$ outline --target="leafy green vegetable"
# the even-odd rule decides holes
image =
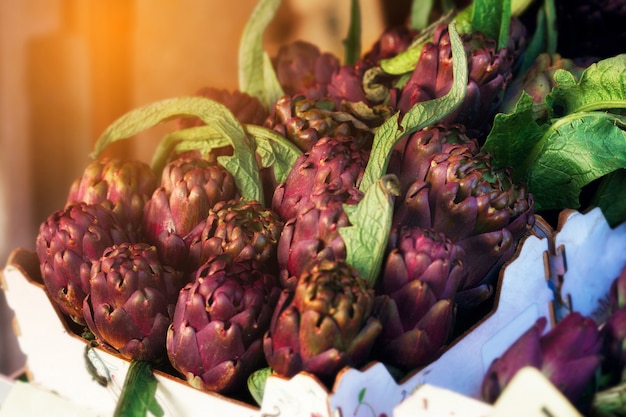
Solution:
[[[247,133],[255,140],[257,152],[261,158],[261,167],[273,167],[275,177],[276,181],[280,183],[284,181],[296,160],[302,153],[298,147],[281,135],[267,128],[251,124],[243,126]]]
[[[218,162],[228,170],[234,177],[240,192],[245,198],[263,203],[263,194],[255,152],[254,144],[248,137],[244,129],[232,113],[223,105],[210,99],[202,97],[182,97],[158,101],[133,110],[120,117],[109,126],[96,142],[92,156],[96,157],[108,146],[114,142],[122,139],[126,139],[170,119],[185,116],[197,117],[213,130],[213,135],[228,139],[233,149],[233,156],[218,156]],[[161,147],[159,152],[166,150],[171,147],[172,143],[167,143]],[[165,137],[165,141],[172,140]]]
[[[361,53],[361,17],[359,0],[351,0],[350,19],[350,23],[347,36],[344,41],[345,51],[345,65],[354,65],[360,57]]]
[[[554,78],[558,85],[546,98],[550,113],[553,117],[558,117],[576,112],[585,112],[606,109],[626,109],[626,54],[616,56],[600,61],[588,67],[582,74],[578,82],[572,74],[565,70],[555,71]]]
[[[455,28],[455,23],[449,24],[453,64],[453,83],[448,94],[429,101],[416,103],[404,116],[398,125],[399,113],[387,119],[383,125],[379,127],[374,137],[372,150],[360,186],[361,191],[365,191],[386,172],[393,147],[400,138],[437,122],[456,109],[462,102],[465,96],[468,79],[468,69],[467,60],[461,39]]]
[[[626,54],[598,62],[586,69],[577,82],[573,74],[565,70],[558,70],[554,76],[557,84],[545,99],[545,104],[552,119],[546,121],[534,119],[532,108],[533,99],[524,93],[520,98],[513,113],[496,115],[494,125],[482,149],[491,153],[497,166],[511,166],[514,180],[527,182],[538,211],[580,207],[579,197],[583,187],[605,176],[610,175],[604,179],[594,202],[605,209],[604,214],[612,225],[626,220],[622,209],[617,209],[618,205],[625,206],[624,192],[614,183],[615,179],[621,177],[626,166],[626,116],[605,111],[626,108]]]
[[[511,4],[510,0],[475,0],[473,3],[473,9],[471,21],[472,30],[476,31],[480,31],[487,37],[497,41],[498,49],[506,47],[508,43],[509,33],[509,29],[511,14]]]
[[[346,245],[346,261],[359,271],[360,275],[373,287],[381,269],[384,254],[391,228],[395,196],[399,195],[399,180],[393,175],[386,175],[368,188],[362,200],[356,205],[343,204],[344,209],[351,225],[340,228],[339,232]]]
[[[263,37],[265,30],[274,17],[281,2],[280,0],[260,0],[252,12],[243,31],[239,46],[238,64],[239,76],[239,90],[259,99],[266,108],[270,107],[277,97],[282,89],[276,81],[276,76],[272,75],[273,67],[267,64],[268,59],[264,58],[263,43]]]
[[[148,362],[142,361],[131,361],[124,383],[120,397],[118,400],[114,413],[114,417],[143,417],[147,416],[149,410],[155,417],[160,417],[164,416],[164,411],[156,400],[155,396],[157,385],[157,381],[152,372],[151,366]]]
[[[434,0],[414,0],[412,3],[410,19],[410,25],[412,29],[419,30],[423,29],[428,26],[431,12],[434,4]]]
[[[273,372],[270,367],[266,367],[255,371],[248,377],[247,383],[248,389],[253,398],[259,406],[262,405],[264,392],[265,387],[267,379]]]
[[[603,178],[598,187],[590,203],[591,205],[600,207],[610,226],[614,227],[626,220],[626,169],[623,168],[612,172]]]

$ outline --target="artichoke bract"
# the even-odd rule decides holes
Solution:
[[[217,203],[224,200],[237,199],[239,195],[234,179],[228,171],[214,161],[195,157],[181,157],[169,162],[164,168],[160,185],[146,203],[144,211],[143,226],[145,240],[156,247],[163,261],[176,268],[183,269],[188,255],[188,250],[183,238],[207,217],[210,209]]]
[[[209,87],[205,87],[198,90],[195,94],[197,96],[209,98],[222,104],[230,110],[240,123],[261,125],[267,116],[267,112],[258,98],[252,96],[238,90],[231,91],[224,89]],[[203,121],[195,117],[184,117],[178,120],[178,125],[180,129],[205,125]]]
[[[275,263],[276,249],[283,226],[283,222],[278,215],[263,207],[258,201],[241,199],[236,200],[220,201],[210,210],[208,216],[195,227],[184,239],[189,249],[189,256],[187,264],[188,271],[194,271],[212,257],[226,253],[232,255],[234,261],[252,259],[268,265]]]
[[[359,184],[369,157],[369,151],[358,146],[352,137],[340,135],[322,137],[310,150],[299,157],[287,177],[284,183],[279,184],[274,193],[271,207],[286,221],[296,216],[300,206],[305,206],[317,189],[331,186],[334,190],[346,189],[355,187]]]
[[[606,358],[603,365],[606,369],[607,373],[618,380],[623,379],[623,373],[626,368],[626,267],[624,267],[619,275],[613,282],[610,289],[608,303],[608,310],[609,315],[604,327],[606,342]]]
[[[151,196],[157,186],[158,178],[148,165],[141,161],[133,160],[125,160],[117,158],[104,158],[94,160],[88,164],[81,177],[76,179],[71,185],[66,203],[83,202],[90,204],[101,204],[111,209],[116,215],[119,221],[128,232],[138,238],[141,234],[141,228],[144,206],[146,202]]]
[[[353,136],[355,141],[362,146],[367,147],[372,141],[373,135],[368,126],[351,113],[337,109],[333,101],[328,99],[309,99],[302,95],[292,96],[286,95],[278,99],[264,125],[280,134],[288,139],[304,152],[308,152],[320,138],[337,134],[341,134],[345,136]]]
[[[334,260],[346,260],[346,247],[343,239],[339,233],[339,228],[351,225],[344,209],[343,204],[356,205],[362,198],[364,194],[355,187],[341,187],[337,189],[330,184],[322,187],[317,187],[307,202],[300,205],[296,216],[286,222],[278,241],[277,258],[281,283],[286,288],[295,288],[298,278],[310,265],[323,259]]]
[[[300,40],[281,46],[272,61],[275,68],[277,78],[285,93],[291,96],[300,94],[311,99],[319,99],[327,96],[327,87],[331,80],[332,74],[340,68],[339,59],[330,53],[324,53],[315,45],[305,41]]]
[[[525,37],[525,31],[518,19],[511,19],[511,26],[509,47],[498,50],[495,40],[485,37],[481,32],[475,31],[461,36],[468,56],[469,79],[464,100],[459,108],[445,118],[444,122],[464,124],[474,137],[483,138],[490,129],[492,120],[499,106],[505,91],[511,81],[514,65],[523,49],[520,45]],[[435,29],[433,40],[424,45],[418,62],[415,67],[409,80],[399,93],[397,102],[391,102],[392,106],[405,113],[416,103],[444,96],[450,89],[453,81],[451,46],[448,25],[442,24]]]
[[[443,234],[428,229],[406,228],[398,233],[397,242],[391,242],[392,249],[387,256],[376,294],[385,295],[378,298],[375,315],[381,320],[383,330],[377,342],[375,354],[381,361],[406,371],[425,365],[437,357],[449,340],[455,324],[455,308],[454,299],[458,288],[463,284],[466,275],[463,264],[465,255],[464,251]]]
[[[98,260],[93,262],[90,274],[90,293],[85,297],[83,310],[86,323],[98,342],[102,345],[119,353],[130,360],[141,360],[155,363],[164,358],[166,353],[165,347],[166,333],[172,318],[178,292],[185,284],[182,273],[162,264],[159,258],[155,247],[144,243],[124,243],[108,248]]]
[[[64,209],[53,212],[40,226],[36,241],[36,249],[43,281],[49,295],[55,301],[62,311],[79,324],[84,324],[83,309],[83,300],[90,290],[89,280],[92,263],[98,260],[109,246],[130,241],[128,234],[118,221],[117,217],[112,210],[101,205],[79,202],[67,205]]]
[[[269,327],[272,314],[280,292],[275,276],[267,273],[259,262],[252,260],[233,261],[231,255],[225,254],[211,258],[197,270],[193,282],[185,286],[180,292],[172,324],[167,334],[167,351],[171,363],[186,379],[195,388],[225,393],[242,388],[250,374],[265,365],[262,343],[263,336]]]
[[[282,291],[271,322],[270,328],[264,338],[264,348],[265,356],[271,368],[280,375],[290,377],[302,371],[311,373],[328,383],[342,367],[348,366],[358,367],[365,362],[382,328],[381,324],[372,314],[375,301],[375,293],[360,276],[357,271],[344,261],[321,260],[301,275],[294,290],[286,289]]]
[[[394,228],[409,227],[431,228],[443,233],[466,252],[466,269],[468,277],[461,290],[471,289],[484,284],[493,278],[492,272],[513,256],[520,238],[530,230],[534,223],[534,202],[525,184],[513,182],[507,169],[497,169],[492,167],[490,154],[482,152],[476,153],[472,145],[453,145],[446,151],[433,154],[415,169],[417,174],[401,200],[394,217]]]
[[[543,334],[548,320],[544,317],[539,318],[534,325],[523,334],[498,358],[491,363],[484,377],[481,390],[483,398],[488,402],[494,402],[521,367],[530,366],[539,369],[574,405],[578,402],[583,392],[591,381],[600,363],[602,343],[601,335],[594,321],[574,311],[556,324],[551,330]]]

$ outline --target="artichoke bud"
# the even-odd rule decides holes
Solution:
[[[290,377],[301,371],[310,372],[328,383],[343,366],[359,366],[363,364],[382,329],[380,322],[372,316],[375,298],[374,292],[359,275],[357,271],[344,261],[321,260],[298,277],[297,285],[294,290],[284,289],[274,313],[270,328],[264,339],[265,356],[270,366],[279,374]]]
[[[84,202],[90,204],[101,204],[112,210],[116,215],[120,223],[129,233],[138,238],[141,234],[141,228],[144,206],[156,188],[158,180],[156,175],[146,163],[134,160],[125,160],[114,158],[104,158],[94,160],[87,165],[81,177],[77,179],[71,184],[67,200],[67,205],[77,202]]]
[[[165,338],[178,293],[185,283],[181,273],[169,267],[162,265],[155,247],[144,243],[124,243],[108,248],[99,260],[92,264],[90,279],[91,291],[84,301],[83,311],[86,323],[100,344],[121,354],[129,360],[144,360],[156,363],[165,357]]]
[[[189,251],[187,263],[188,270],[192,271],[204,264],[211,257],[225,253],[232,255],[235,261],[253,259],[271,265],[276,255],[276,249],[283,227],[283,221],[271,210],[264,207],[257,201],[250,201],[242,199],[218,202],[208,213],[205,217],[184,239]]]
[[[196,271],[193,282],[185,286],[180,292],[173,319],[167,335],[167,352],[173,366],[185,376],[189,384],[199,389],[226,393],[242,388],[250,374],[265,365],[262,347],[262,338],[269,325],[280,292],[275,275],[268,274],[261,263],[253,259],[235,261],[229,253],[211,258]]]
[[[50,297],[54,300],[61,310],[79,324],[84,324],[83,311],[83,299],[90,291],[89,276],[92,263],[98,259],[109,246],[132,240],[113,211],[102,205],[77,202],[68,205],[62,210],[55,211],[41,224],[36,241],[36,250],[40,264],[43,282]]]

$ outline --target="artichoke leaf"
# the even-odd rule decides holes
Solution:
[[[257,370],[252,373],[247,380],[248,389],[251,395],[258,405],[261,406],[263,401],[264,392],[266,383],[269,376],[272,375],[273,371],[270,367],[266,367]]]
[[[186,151],[197,150],[206,156],[213,149],[231,145],[230,140],[216,132],[211,126],[203,125],[175,131],[166,135],[158,145],[153,155],[151,166],[154,172],[161,172],[168,161],[172,152],[181,153]]]
[[[298,147],[281,135],[268,128],[256,125],[249,124],[244,126],[245,131],[252,137],[256,144],[256,150],[261,158],[261,166],[265,168],[269,167],[273,168],[276,180],[279,184],[284,181],[294,164],[296,159],[303,153]]]
[[[468,64],[463,45],[453,22],[449,26],[453,64],[453,83],[448,93],[441,97],[423,102],[416,103],[404,116],[399,123],[399,112],[390,117],[377,130],[374,137],[371,154],[359,188],[365,192],[370,186],[385,174],[393,148],[400,138],[437,122],[456,109],[462,102],[465,96],[468,79]]]
[[[339,232],[346,245],[346,259],[348,263],[358,270],[362,278],[369,282],[370,288],[374,286],[381,269],[386,246],[391,229],[395,197],[399,194],[400,185],[397,177],[393,175],[385,175],[367,189],[361,201],[355,205],[344,204],[343,207],[351,226],[340,227]]]
[[[345,50],[344,61],[346,65],[355,65],[361,55],[361,14],[359,0],[351,0],[350,17],[350,22],[346,39],[344,41]]]
[[[131,361],[114,413],[114,417],[144,417],[148,415],[148,411],[157,417],[164,417],[164,412],[162,408],[156,400],[155,395],[158,382],[152,372],[151,364],[145,361]]]
[[[233,156],[219,156],[218,160],[234,177],[237,185],[243,197],[250,200],[256,200],[263,203],[263,196],[258,165],[257,166],[254,144],[248,137],[243,127],[229,109],[217,101],[202,97],[179,97],[154,102],[126,113],[111,124],[100,137],[96,143],[91,156],[95,158],[108,146],[117,140],[126,139],[168,120],[184,116],[197,117],[214,130],[217,135],[228,138],[233,148]]]
[[[238,68],[239,90],[259,99],[262,104],[268,109],[282,93],[282,87],[278,84],[276,76],[270,73],[274,71],[269,60],[264,56],[263,45],[263,37],[265,30],[274,17],[280,5],[281,0],[261,0],[256,5],[244,28],[238,49]]]

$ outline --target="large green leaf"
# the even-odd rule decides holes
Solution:
[[[388,175],[383,177],[367,189],[362,200],[356,205],[343,204],[351,226],[340,227],[339,232],[346,245],[347,262],[359,271],[360,275],[373,287],[380,272],[392,224],[393,210],[395,198],[399,193],[399,182],[396,176]]]
[[[576,112],[592,111],[596,110],[626,108],[626,53],[600,61],[588,67],[582,74],[578,82],[572,74],[565,70],[557,70],[553,76],[558,86],[546,98],[546,102],[553,116],[558,117]]]
[[[527,179],[530,191],[535,196],[536,210],[543,210],[569,208],[578,208],[580,204],[578,198],[582,188],[591,182],[615,170],[626,167],[626,118],[602,112],[574,113],[575,114],[561,118],[548,129],[536,145],[531,156],[528,160]]]
[[[267,73],[273,72],[273,67],[267,64],[268,60],[264,57],[263,36],[268,25],[272,21],[281,2],[280,0],[260,0],[252,12],[243,31],[240,41],[238,54],[239,87],[241,91],[259,99],[266,108],[270,107],[282,90],[276,81],[276,76]]]
[[[144,417],[148,416],[148,411],[157,417],[165,416],[162,408],[156,400],[155,395],[157,387],[157,381],[152,372],[152,368],[149,362],[141,361],[131,361],[122,389],[122,391],[114,412],[114,417]]]
[[[462,102],[465,96],[468,79],[468,65],[463,45],[454,23],[450,23],[449,27],[451,43],[453,66],[453,83],[449,92],[444,96],[431,100],[417,103],[405,114],[400,122],[398,113],[387,119],[383,125],[378,128],[374,137],[372,150],[359,188],[365,192],[369,187],[386,173],[392,149],[397,142],[402,136],[407,135],[433,124],[442,119],[456,109]]]
[[[256,150],[261,158],[261,166],[265,168],[272,167],[274,172],[275,178],[278,183],[284,182],[287,176],[291,170],[296,160],[302,153],[298,147],[281,135],[268,128],[250,124],[244,126],[245,130],[254,140],[256,144]]]
[[[120,117],[110,125],[96,142],[92,156],[96,157],[109,145],[119,140],[126,139],[170,119],[185,116],[197,117],[207,125],[217,137],[227,138],[233,148],[233,156],[219,156],[218,160],[234,177],[240,192],[247,199],[263,202],[263,193],[255,153],[254,144],[248,137],[243,127],[229,110],[223,105],[210,99],[202,97],[181,97],[155,102],[133,110]],[[168,143],[163,149],[169,149],[172,144]],[[166,137],[164,140],[171,140]]]

